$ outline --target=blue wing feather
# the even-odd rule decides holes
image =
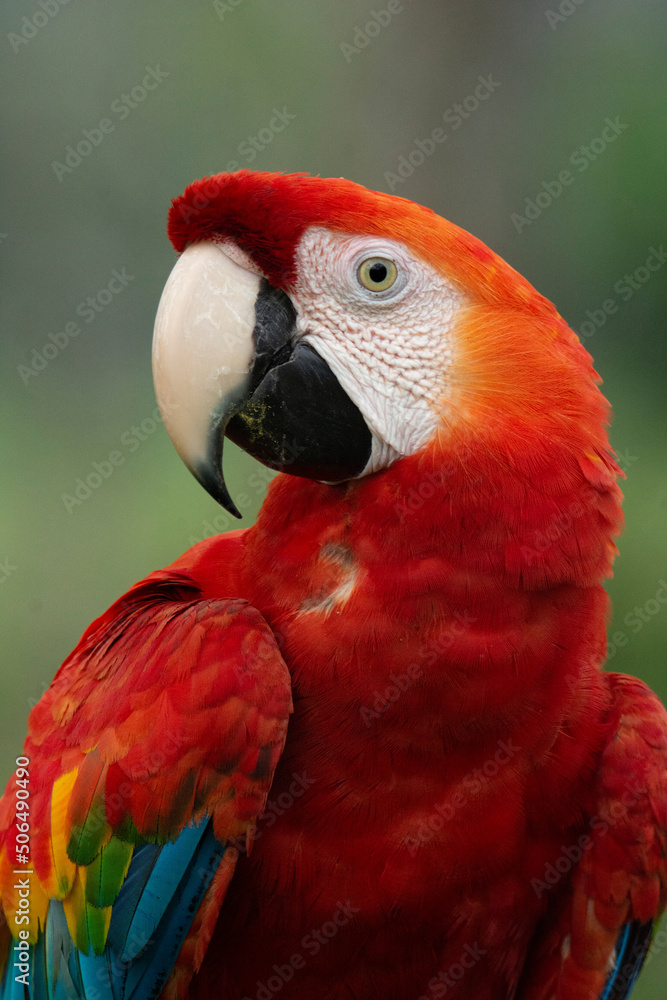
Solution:
[[[113,992],[112,979],[109,960],[110,954],[106,950],[103,955],[99,956],[92,954],[88,956],[79,953],[78,957],[81,977],[83,985],[83,997],[99,1000],[117,1000]]]
[[[653,932],[653,921],[642,923],[636,921],[631,924],[625,925],[619,936],[616,947],[616,958],[615,965],[600,996],[599,1000],[626,1000],[630,996],[645,960],[651,944]]]
[[[116,955],[125,955],[130,928],[144,891],[150,880],[154,868],[162,849],[161,845],[149,843],[135,848],[127,875],[117,899],[114,903],[107,941],[110,948]],[[130,958],[135,957],[141,949],[136,947]]]
[[[46,936],[43,934],[38,941],[36,946],[32,950],[31,957],[32,961],[31,978],[35,984],[41,984],[40,989],[35,988],[33,991],[34,1000],[49,1000],[48,993],[45,952],[46,948]]]
[[[51,900],[44,933],[30,951],[30,987],[16,982],[10,956],[0,986],[0,1000],[148,1000],[159,995],[171,971],[199,906],[225,851],[225,845],[216,840],[211,822],[207,817],[199,825],[185,828],[175,842],[162,845],[143,844],[135,848],[126,878],[113,907],[106,949],[102,955],[84,955],[72,944],[61,901]]]
[[[128,969],[124,1000],[147,1000],[158,997],[173,966],[196,912],[224,854],[225,846],[215,839],[211,821],[204,830],[196,851],[191,857],[189,865],[160,922],[155,941]]]
[[[196,827],[186,827],[175,842],[163,845],[153,865],[150,877],[145,886],[127,931],[127,940],[130,944],[129,951],[126,943],[121,955],[121,961],[130,961],[136,957],[136,950],[132,951],[131,942],[138,940],[148,941],[153,935],[179,885],[184,873],[188,870],[191,861],[207,829],[207,823],[202,823]]]

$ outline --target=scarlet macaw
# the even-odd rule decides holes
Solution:
[[[138,584],[91,625],[30,717],[28,739],[0,808],[5,973],[1,996],[126,1000],[153,997],[409,1000],[451,997],[481,1000],[621,1000],[629,995],[667,896],[667,714],[654,694],[637,679],[602,672],[608,603],[600,581],[609,575],[621,519],[617,473],[605,430],[609,412],[588,354],[551,304],[480,241],[419,205],[339,180],[241,171],[200,180],[172,203],[168,233],[180,256],[165,289],[156,320],[154,370],[158,399],[172,442],[195,476],[228,510],[235,510],[220,470],[224,435],[279,472],[254,526],[206,540]]]

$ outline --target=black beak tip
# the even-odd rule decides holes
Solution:
[[[197,480],[215,501],[222,506],[225,510],[236,518],[241,519],[242,515],[232,500],[221,472],[211,468],[206,465],[202,465],[197,468],[192,470]]]

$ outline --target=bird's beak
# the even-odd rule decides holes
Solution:
[[[361,474],[370,458],[372,439],[363,417],[341,387],[328,365],[311,346],[298,340],[295,308],[285,292],[273,286],[264,278],[233,261],[220,244],[208,241],[190,245],[178,259],[163,291],[156,318],[153,345],[153,374],[158,404],[168,432],[181,458],[204,488],[231,513],[240,517],[227,489],[221,469],[224,435],[273,469],[328,482],[340,482]]]

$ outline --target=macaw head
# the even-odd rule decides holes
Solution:
[[[420,205],[343,180],[242,170],[197,181],[172,203],[167,231],[180,256],[164,289],[154,329],[154,375],[158,400],[168,431],[182,459],[205,488],[230,511],[237,513],[225,486],[221,463],[225,435],[273,469],[331,484],[360,479],[423,452],[444,455],[464,443],[468,454],[492,453],[498,467],[550,468],[560,447],[577,464],[609,465],[605,423],[607,412],[589,356],[551,304],[505,262],[474,237]]]

